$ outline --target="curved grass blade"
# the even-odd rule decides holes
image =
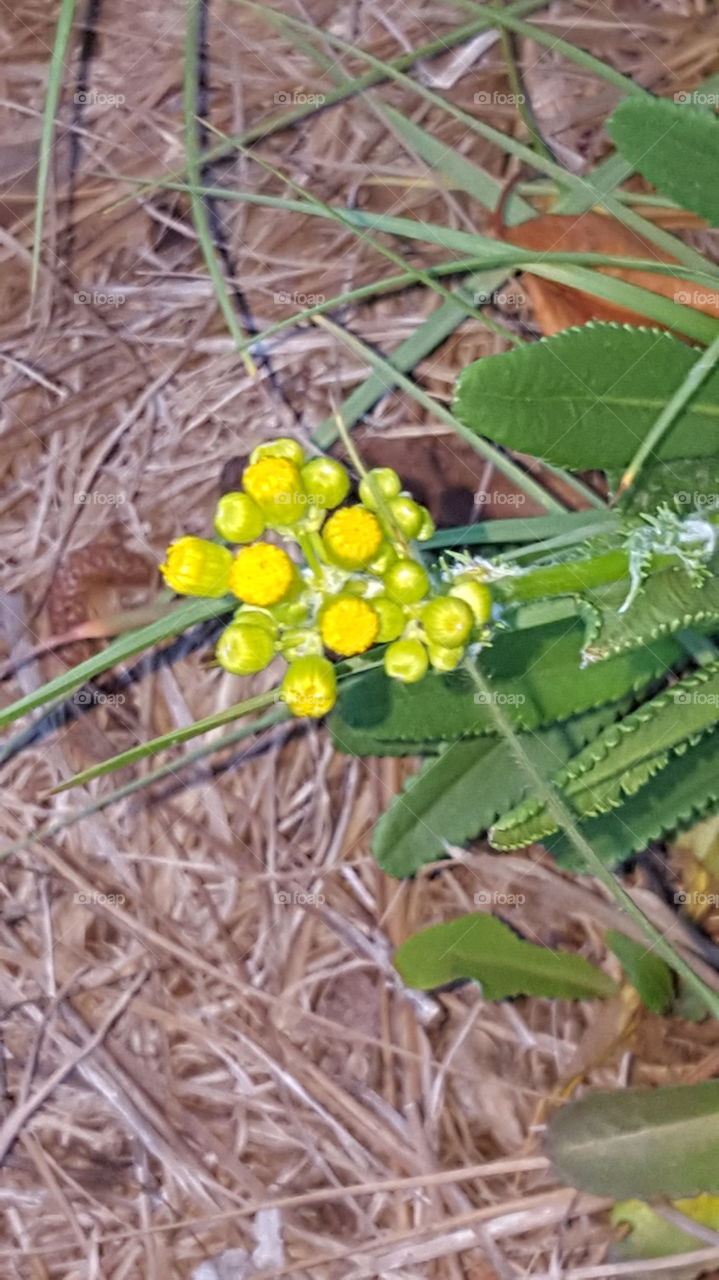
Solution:
[[[170,761],[110,792],[103,795],[75,813],[66,814],[30,835],[0,850],[0,861],[32,846],[35,842],[49,839],[86,818],[104,810],[119,801],[172,774],[178,775],[181,771],[208,756],[273,726],[290,717],[286,707],[277,707],[254,721],[184,754],[181,758]]]
[[[35,292],[39,270],[46,199],[52,152],[52,144],[56,113],[61,93],[63,69],[73,24],[76,5],[75,0],[61,0],[60,10],[51,59],[47,91],[43,113],[38,166],[31,266],[31,294]]]
[[[48,702],[72,692],[86,682],[127,658],[196,624],[231,611],[236,605],[229,599],[196,599],[183,604],[158,621],[118,637],[99,653],[69,669],[31,693],[0,710],[0,727],[8,724]]]
[[[256,375],[256,368],[245,344],[246,335],[238,321],[216,252],[206,208],[198,189],[202,180],[202,172],[198,144],[199,19],[202,0],[188,0],[185,39],[183,102],[187,172],[190,180],[190,200],[193,223],[219,307],[235,344],[250,376]]]

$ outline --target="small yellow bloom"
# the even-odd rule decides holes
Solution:
[[[380,618],[370,603],[363,599],[352,595],[340,595],[326,605],[322,612],[320,620],[320,633],[325,647],[342,656],[349,656],[365,652],[371,647],[378,637]]]
[[[336,677],[333,664],[324,657],[314,656],[297,657],[288,668],[281,687],[281,696],[294,716],[320,718],[330,711],[336,701]]]
[[[167,549],[165,562],[160,567],[166,584],[174,591],[180,594],[203,597],[218,598],[229,592],[229,577],[232,564],[232,555],[229,550],[208,540],[192,536],[186,536],[175,540]]]
[[[295,583],[296,578],[295,567],[286,552],[280,548],[267,543],[259,542],[244,548],[239,552],[231,566],[229,574],[229,588],[244,603],[260,607],[266,607],[276,604],[288,595]]]
[[[377,555],[383,539],[382,529],[376,516],[362,506],[356,505],[336,510],[326,522],[322,532],[324,544],[331,558],[342,567],[353,569],[361,568]]]
[[[299,470],[294,462],[284,457],[262,456],[244,470],[243,477],[243,488],[265,515],[278,523],[292,524],[306,514],[306,499]]]

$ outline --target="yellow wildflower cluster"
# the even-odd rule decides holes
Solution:
[[[424,542],[435,530],[429,513],[402,490],[399,475],[389,468],[374,468],[360,481],[358,502],[344,505],[351,489],[348,471],[333,458],[307,458],[295,440],[281,439],[255,449],[242,476],[241,490],[222,495],[213,520],[218,537],[235,548],[193,536],[181,537],[171,544],[161,569],[167,585],[180,594],[214,597],[233,594],[242,604],[217,643],[216,658],[231,673],[246,675],[262,670],[280,653],[289,663],[280,694],[294,715],[320,717],[329,712],[336,698],[336,670],[328,655],[349,659],[383,643],[386,674],[407,684],[420,680],[429,668],[446,672],[456,667],[471,641],[480,637],[491,614],[489,587],[469,573],[448,578],[440,571],[433,582],[413,542]]]

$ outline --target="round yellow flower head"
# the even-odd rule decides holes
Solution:
[[[229,577],[232,564],[232,555],[229,550],[208,540],[192,536],[186,536],[175,540],[167,549],[165,562],[159,567],[165,582],[175,592],[186,595],[215,598],[223,597],[229,590]]]
[[[361,505],[355,505],[337,510],[327,520],[322,531],[324,544],[331,559],[342,567],[350,569],[358,569],[364,566],[377,555],[383,539],[382,529],[376,516]]]
[[[246,493],[250,496],[265,515],[277,523],[292,524],[306,514],[306,502],[299,470],[294,462],[284,457],[262,456],[247,467],[243,474],[243,486]]]
[[[295,566],[285,551],[268,543],[258,542],[242,549],[232,563],[229,574],[229,589],[244,603],[260,607],[267,607],[284,600],[295,584],[296,578]]]
[[[330,711],[336,700],[336,677],[333,664],[324,657],[314,656],[303,656],[295,659],[288,668],[282,684],[281,696],[293,715],[320,718]]]
[[[370,603],[359,597],[351,595],[338,595],[324,607],[320,619],[320,634],[325,647],[342,656],[350,656],[364,652],[370,648],[377,638],[380,622],[379,616]]]

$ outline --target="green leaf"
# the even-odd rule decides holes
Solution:
[[[661,98],[644,97],[628,99],[621,103],[607,122],[607,131],[621,152],[639,173],[682,208],[690,210],[706,220],[713,226],[719,225],[719,193],[716,182],[716,173],[719,166],[719,123],[713,115]]]
[[[678,644],[669,638],[646,649],[634,649],[606,662],[580,667],[584,628],[580,619],[569,619],[522,631],[498,633],[492,646],[483,650],[478,662],[515,728],[531,730],[620,698],[643,687],[665,672],[682,653]],[[421,750],[427,742],[494,733],[494,726],[489,707],[481,703],[464,673],[430,674],[418,684],[407,687],[387,678],[379,669],[346,682],[330,724],[338,749],[366,755],[381,754],[383,741],[414,743]]]
[[[630,590],[629,579],[586,592],[584,597],[591,610],[590,635],[583,649],[583,658],[591,663],[613,658],[639,645],[652,646],[657,639],[689,627],[700,630],[713,630],[719,620],[719,578],[712,576],[697,585],[684,569],[671,567],[649,575],[644,581],[640,590],[624,612],[618,612]]]
[[[620,498],[615,508],[627,514],[654,513],[658,507],[665,504],[685,515],[695,509],[706,511],[719,505],[719,458],[710,457],[705,459],[676,459],[670,462],[655,462],[645,468],[637,485]],[[615,490],[621,476],[609,477],[611,490]]]
[[[719,662],[703,668],[662,692],[617,723],[606,728],[551,779],[554,785],[570,802],[574,812],[583,818],[596,816],[620,805],[624,797],[635,793],[667,764],[670,754],[715,726],[719,718]],[[543,797],[533,796],[503,816],[490,832],[490,842],[498,849],[514,849],[540,840],[558,830],[557,818]]]
[[[549,1126],[550,1157],[560,1177],[571,1186],[599,1195],[619,1198],[665,1196],[692,1196],[719,1189],[719,1081],[712,1080],[693,1085],[681,1085],[649,1089],[632,1088],[614,1092],[597,1092],[556,1112]]]
[[[617,988],[608,976],[581,956],[560,952],[519,939],[507,925],[491,915],[476,913],[431,927],[412,936],[395,952],[394,963],[404,982],[417,989],[430,989],[465,977],[480,982],[485,999],[497,999],[519,995],[533,995],[570,999],[612,996]]]
[[[443,856],[448,842],[460,845],[488,828],[499,814],[520,800],[527,788],[526,778],[517,766],[509,743],[494,737],[464,739],[447,745],[438,756],[425,762],[419,773],[408,780],[403,792],[395,797],[375,828],[372,845],[377,862],[388,874],[401,877],[414,874],[421,866]],[[526,736],[525,748],[536,767],[548,777],[585,742],[590,740],[609,721],[619,714],[615,703],[578,716],[559,726]]]
[[[612,1259],[618,1261],[635,1261],[640,1264],[631,1280],[656,1280],[657,1270],[641,1271],[641,1260],[669,1257],[675,1254],[693,1253],[702,1247],[697,1237],[668,1222],[644,1201],[633,1199],[616,1203],[611,1214],[612,1225],[632,1227],[630,1233],[622,1238],[612,1251]],[[714,1230],[719,1229],[719,1198],[706,1194],[672,1202],[674,1208],[694,1221]],[[701,1274],[705,1274],[707,1264],[696,1263],[663,1273],[673,1280],[693,1280]]]
[[[698,352],[668,334],[628,326],[592,322],[514,351],[482,359],[468,366],[458,380],[453,412],[467,427],[505,447],[535,455],[551,463],[579,470],[595,468],[623,468],[631,461],[639,440],[651,429],[657,417],[698,358]],[[714,370],[661,443],[658,456],[664,459],[702,457],[719,453],[719,370]]]
[[[581,823],[578,828],[605,864],[612,867],[631,854],[690,826],[719,809],[719,771],[716,766],[719,750],[719,731],[715,730],[690,747],[681,755],[673,755],[664,769],[659,772],[634,795],[625,799],[620,809]],[[558,834],[543,842],[561,866],[582,871],[585,867],[579,864],[573,847],[564,834]]]
[[[606,944],[623,966],[629,980],[637,991],[646,1007],[656,1014],[664,1014],[672,1007],[674,992],[671,971],[664,961],[652,953],[649,944],[641,944],[619,932],[610,929],[605,936]]]

